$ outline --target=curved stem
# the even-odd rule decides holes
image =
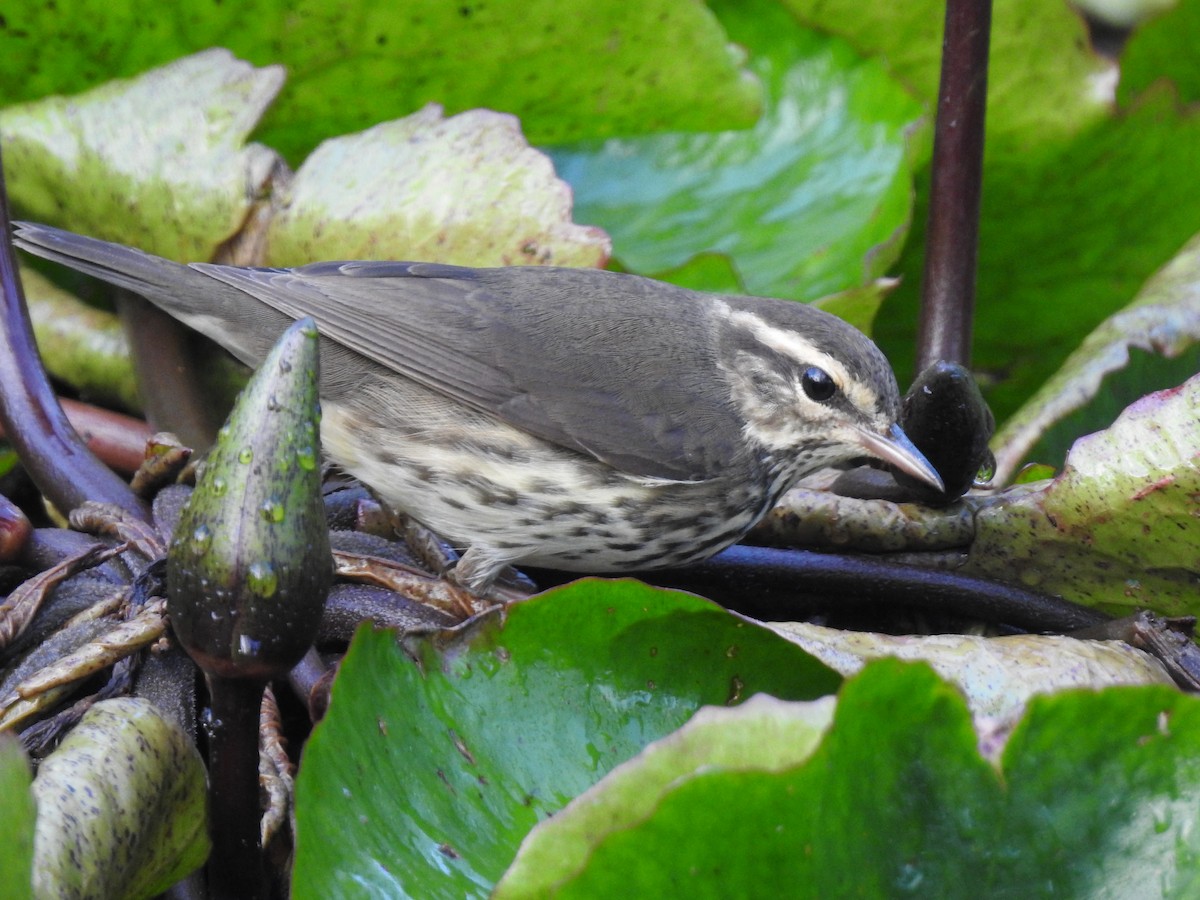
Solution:
[[[892,604],[1006,624],[1031,632],[1053,631],[1064,632],[1095,625],[1110,618],[1093,609],[1014,586],[970,576],[856,556],[736,545],[708,560],[680,569],[640,573],[638,577],[657,585],[694,591],[727,607],[758,618],[777,620],[797,620],[832,601],[848,608],[869,604]]]
[[[88,500],[110,503],[147,522],[151,519],[147,508],[118,476],[100,462],[88,449],[71,426],[56,397],[40,361],[22,291],[10,235],[11,227],[6,190],[0,165],[0,420],[26,469],[42,494],[65,514]]]

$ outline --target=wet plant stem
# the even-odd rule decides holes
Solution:
[[[208,677],[212,716],[209,726],[209,818],[212,847],[207,868],[209,896],[215,900],[259,900],[267,895],[265,871],[260,841],[261,804],[259,798],[259,713],[265,683],[255,679]]]

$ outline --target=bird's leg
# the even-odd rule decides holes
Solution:
[[[474,544],[465,552],[451,571],[446,574],[448,578],[477,596],[504,603],[526,598],[537,591],[536,585],[527,577],[508,565],[507,559],[486,545]]]
[[[398,516],[397,528],[412,551],[426,568],[448,579],[478,598],[506,602],[527,597],[538,590],[533,582],[507,564],[507,560],[485,545],[473,545],[460,557],[456,550],[430,529],[408,516]]]

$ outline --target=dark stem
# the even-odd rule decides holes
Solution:
[[[1058,598],[985,579],[857,556],[736,545],[708,560],[680,569],[639,573],[638,578],[657,585],[695,591],[727,607],[763,620],[798,621],[818,610],[845,609],[866,605],[898,606],[1008,625],[1030,632],[1054,631],[1061,632],[1095,625],[1109,618],[1101,612]]]
[[[199,449],[210,447],[221,424],[214,414],[213,404],[206,399],[200,388],[201,380],[198,366],[195,362],[190,333],[180,323],[142,298],[127,291],[118,291],[117,309],[130,344],[141,397],[149,420],[156,429],[170,431],[186,446]]]
[[[216,900],[257,900],[266,896],[265,872],[260,843],[261,804],[259,797],[259,715],[264,683],[256,680],[208,677],[212,716],[209,728],[209,817],[212,846],[207,869],[210,897]]]
[[[983,154],[991,0],[947,0],[941,74],[932,165],[932,178],[916,368],[918,373],[939,360],[968,365],[970,360]]]
[[[148,523],[149,511],[124,482],[94,456],[72,428],[56,398],[38,354],[20,282],[15,255],[10,238],[11,226],[7,196],[0,164],[0,420],[22,463],[43,495],[66,514],[88,500],[111,503]]]

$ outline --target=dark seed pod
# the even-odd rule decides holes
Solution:
[[[943,478],[946,494],[940,495],[922,482],[898,472],[895,477],[900,484],[910,489],[926,502],[935,505],[953,502],[969,489],[991,458],[988,443],[995,429],[995,420],[971,373],[960,365],[939,360],[921,372],[902,401],[900,424],[906,434]]]
[[[180,517],[168,556],[168,610],[173,628],[187,651],[208,674],[229,678],[268,679],[286,672],[304,655],[316,633],[332,577],[332,560],[320,482],[317,330],[311,319],[302,319],[286,331],[239,398]]]

